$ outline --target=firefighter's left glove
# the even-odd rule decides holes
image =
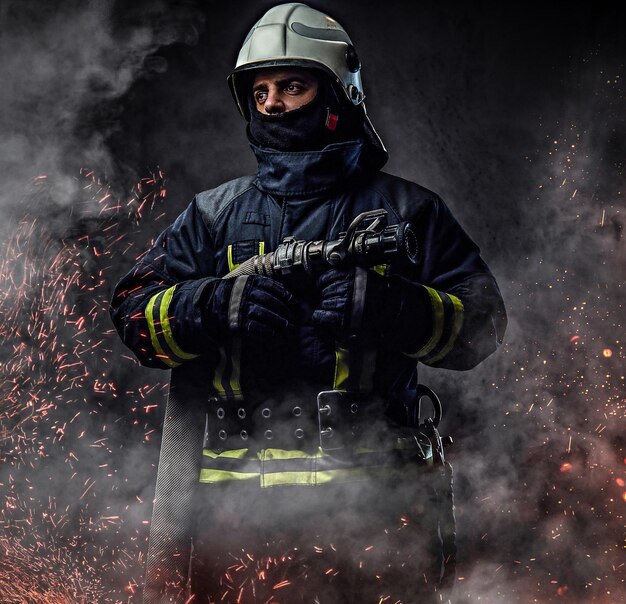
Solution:
[[[382,344],[388,348],[405,352],[416,350],[428,339],[432,329],[432,309],[426,287],[399,277],[384,277],[372,270],[357,268],[347,269],[330,269],[319,277],[316,284],[319,300],[318,307],[313,311],[312,322],[321,329],[329,331],[340,341],[353,337],[363,337]]]
[[[295,334],[295,326],[299,305],[297,299],[278,281],[259,275],[247,275],[231,279],[221,279],[215,288],[205,310],[204,325],[210,333],[217,334],[219,340],[225,336],[235,334],[256,339],[277,339],[291,337]]]

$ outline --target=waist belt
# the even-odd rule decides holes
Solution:
[[[336,481],[342,482],[366,480],[403,470],[408,464],[432,464],[433,445],[427,435],[417,428],[395,425],[384,414],[384,402],[360,394],[341,391],[323,391],[318,394],[316,405],[297,404],[263,405],[253,410],[214,398],[209,401],[205,439],[200,476],[201,483],[221,483],[227,481],[259,481],[261,487],[284,485],[316,485]]]
[[[308,399],[288,397],[284,400],[270,400],[255,406],[247,406],[244,401],[231,401],[212,397],[208,399],[205,425],[204,448],[218,453],[246,448],[255,451],[267,448],[306,451],[313,453],[320,448],[325,451],[349,450],[356,447],[377,449],[401,448],[395,441],[406,438],[408,447],[413,443],[417,424],[410,419],[395,417],[388,410],[392,405],[384,399],[360,393],[334,390],[328,390]]]

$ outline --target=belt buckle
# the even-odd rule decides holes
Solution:
[[[320,446],[323,451],[335,451],[346,448],[354,443],[361,431],[359,424],[359,411],[362,415],[364,403],[353,393],[345,391],[330,390],[318,392],[317,401],[319,424],[319,432]]]

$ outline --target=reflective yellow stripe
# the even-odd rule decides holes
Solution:
[[[425,286],[430,298],[433,314],[433,332],[431,337],[422,348],[415,353],[405,353],[411,358],[417,358],[424,357],[432,351],[439,342],[443,332],[444,324],[444,310],[443,303],[439,294],[435,289]]]
[[[436,363],[444,358],[452,349],[463,324],[464,318],[464,307],[462,301],[455,296],[448,294],[454,308],[454,321],[452,331],[447,343],[441,351],[434,357],[428,360],[428,364]]]
[[[225,397],[226,393],[222,383],[222,378],[226,363],[226,353],[223,345],[219,350],[220,358],[217,366],[215,369],[213,379],[213,386],[217,393],[221,397]]]
[[[233,270],[239,266],[239,263],[233,263],[233,245],[229,243],[227,250],[227,258],[228,262],[229,272]],[[265,246],[264,241],[259,241],[258,246],[258,255],[264,254]]]
[[[224,458],[235,459],[244,459],[249,451],[248,447],[243,449],[229,450],[224,451],[220,453],[217,453],[209,449],[203,449],[203,455],[212,459],[216,459],[220,457]]]
[[[267,487],[285,485],[292,485],[313,486],[317,484],[317,473],[313,471],[309,472],[282,472],[265,474],[261,476],[261,487]]]
[[[230,357],[228,356],[225,346],[219,348],[220,359],[214,372],[212,383],[215,390],[219,397],[224,398],[230,398],[236,400],[242,400],[243,396],[240,381],[241,342],[240,336],[234,336],[231,343],[231,348]],[[223,379],[229,360],[231,368],[229,385],[233,395],[232,398],[223,385]]]
[[[397,470],[385,465],[384,467],[352,468],[334,470],[317,472],[317,484],[325,484],[332,481],[349,482],[368,480],[374,478],[382,478],[387,476]]]
[[[334,379],[333,389],[338,390],[345,390],[346,383],[349,377],[349,352],[347,349],[339,347],[336,351],[336,359]]]
[[[235,480],[249,480],[261,478],[260,488],[289,485],[310,486],[325,484],[332,482],[352,482],[369,480],[373,478],[382,478],[388,476],[392,471],[388,468],[354,468],[317,472],[287,472],[269,473],[261,476],[257,473],[242,473],[219,470],[201,470],[199,483],[210,484]]]
[[[232,369],[231,373],[230,386],[236,400],[242,400],[242,395],[240,380],[241,351],[242,349],[241,338],[237,335],[233,338],[231,358]]]
[[[171,330],[168,314],[169,306],[173,297],[176,286],[174,286],[165,291],[159,309],[162,332],[168,345],[177,356],[182,359],[190,359],[197,358],[197,355],[184,352],[177,344],[174,339]]]
[[[245,463],[259,462],[259,470],[254,472],[240,472],[232,470],[213,469],[201,468],[199,482],[206,484],[210,484],[235,480],[236,481],[258,479],[260,488],[285,485],[315,486],[333,482],[351,482],[382,478],[388,478],[393,475],[402,473],[407,465],[411,466],[432,465],[433,461],[432,456],[422,461],[408,461],[399,466],[388,463],[363,467],[341,468],[326,470],[318,470],[316,461],[329,456],[320,449],[315,453],[307,453],[299,450],[265,449],[251,454],[248,449],[227,450],[219,454],[204,448],[203,455],[212,459],[238,459]],[[311,459],[310,470],[272,472],[264,469],[265,462],[292,460],[293,459]],[[363,453],[374,452],[368,449],[361,449]]]
[[[158,358],[164,363],[171,368],[177,367],[181,364],[171,360],[165,353],[158,340],[154,323],[153,316],[154,305],[156,298],[162,293],[159,292],[151,297],[147,305],[144,313],[148,324],[152,346],[156,350]]]
[[[257,459],[261,461],[279,461],[293,459],[321,459],[330,456],[319,447],[315,453],[309,453],[305,451],[299,450],[280,449],[272,448],[262,449],[256,452],[251,453],[249,448],[226,450],[218,453],[209,449],[203,449],[202,454],[211,459],[226,458],[230,459],[251,460]],[[369,447],[358,447],[352,451],[357,457],[361,454],[376,453],[380,451]],[[410,448],[403,443],[399,446],[388,449],[392,451]]]
[[[232,244],[229,244],[227,250],[227,256],[228,262],[229,272],[232,271],[239,266],[238,262],[237,264],[233,263],[232,252]]]
[[[373,378],[376,366],[377,350],[372,346],[365,346],[359,350],[351,350],[347,348],[338,347],[335,353],[336,358],[333,389],[345,391],[350,390],[365,392],[371,391],[373,384]]]
[[[309,453],[299,450],[276,449],[269,448],[260,451],[258,454],[259,459],[263,461],[294,459],[316,459],[326,456],[320,448],[316,453]]]
[[[355,482],[388,477],[392,474],[401,472],[400,469],[387,466],[380,467],[352,468],[322,471],[296,472],[276,472],[263,474],[251,472],[245,473],[221,470],[201,469],[199,482],[203,484],[212,484],[221,482],[260,479],[260,488],[276,486],[296,485],[303,486],[313,486],[325,484],[332,482]]]
[[[259,473],[243,473],[220,470],[213,470],[201,469],[199,482],[206,484],[236,480],[242,480],[259,479]]]
[[[372,271],[373,270],[377,273],[382,276],[385,276],[387,269],[387,264],[380,264],[372,267]]]

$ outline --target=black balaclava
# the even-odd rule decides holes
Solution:
[[[248,128],[248,136],[252,143],[275,150],[292,152],[321,150],[329,144],[360,139],[363,127],[363,115],[360,109],[340,100],[333,86],[324,73],[316,72],[318,83],[318,92],[314,99],[300,108],[278,114],[262,114],[257,109],[251,93],[248,98],[250,121]]]

